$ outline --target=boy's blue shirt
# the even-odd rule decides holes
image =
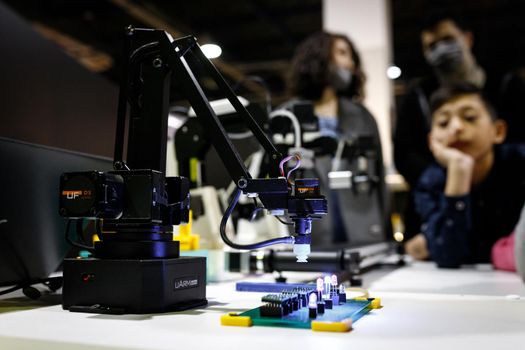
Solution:
[[[481,263],[490,262],[490,251],[496,240],[511,233],[518,221],[521,210],[525,201],[525,145],[508,145],[495,146],[495,159],[493,167],[484,181],[472,189],[468,195],[453,197],[443,195],[446,182],[446,169],[436,164],[429,166],[421,176],[415,191],[415,206],[423,222],[421,230],[426,237],[429,251],[432,259],[441,267],[456,267],[466,263]]]

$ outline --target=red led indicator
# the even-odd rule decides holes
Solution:
[[[83,273],[82,275],[81,273],[81,278],[82,282],[87,283],[93,280],[94,278],[94,274],[88,273]]]

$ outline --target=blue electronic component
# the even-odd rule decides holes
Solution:
[[[314,291],[316,286],[314,284],[296,283],[281,283],[259,282],[236,282],[236,291],[249,292],[258,292],[275,293],[279,293],[286,290],[290,290],[296,288],[301,288]]]
[[[340,299],[339,301],[338,286],[337,277],[336,275],[332,275],[331,278],[331,286],[330,293],[332,301],[334,305],[339,305]]]
[[[347,301],[345,288],[343,284],[341,284],[340,286],[339,284],[338,296],[339,294],[339,299],[340,303],[345,303]]]
[[[315,293],[311,293],[309,297],[308,310],[309,308],[309,318],[316,318],[317,316],[317,294]]]
[[[324,288],[323,280],[322,278],[318,278],[316,281],[316,289],[318,293],[318,294],[322,295]]]
[[[324,279],[324,295],[326,298],[330,298],[330,292],[331,288],[332,280],[330,276],[325,276]]]

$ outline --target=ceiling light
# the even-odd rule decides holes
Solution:
[[[386,73],[388,78],[393,80],[399,78],[401,75],[401,69],[398,67],[394,65],[388,67]]]
[[[211,59],[219,57],[221,55],[222,51],[221,47],[215,44],[205,44],[200,47],[203,52],[207,58]]]

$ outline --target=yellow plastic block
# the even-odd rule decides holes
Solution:
[[[199,242],[200,237],[196,234],[192,233],[192,212],[190,209],[189,216],[189,222],[185,225],[179,225],[179,235],[173,235],[173,241],[180,241],[180,250],[183,251],[194,250],[198,250],[200,245]]]
[[[358,297],[354,298],[354,300],[359,301],[368,301],[368,298],[366,297],[360,296],[362,297]]]
[[[190,158],[189,162],[190,176],[189,174],[190,181],[194,182],[198,182],[197,181],[199,177],[199,162],[198,158],[193,157],[191,158]]]
[[[381,303],[381,299],[379,298],[374,298],[371,302],[371,308],[374,309],[378,309],[382,307]]]
[[[248,316],[239,316],[238,314],[234,313],[231,313],[221,316],[221,325],[226,326],[252,327],[253,322],[252,324],[252,319]]]
[[[311,328],[313,331],[330,332],[349,332],[352,328],[352,320],[349,318],[338,322],[314,321],[311,322]]]

